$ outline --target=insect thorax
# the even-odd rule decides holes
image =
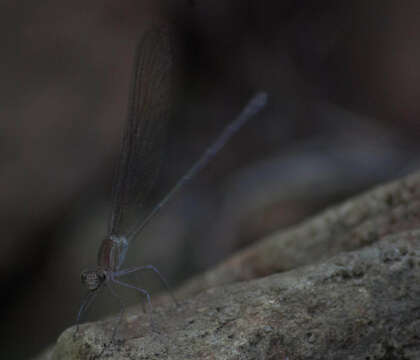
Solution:
[[[98,254],[98,266],[109,271],[117,271],[121,265],[124,259],[128,245],[127,239],[123,236],[112,235],[103,240]]]

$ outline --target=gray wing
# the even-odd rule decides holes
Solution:
[[[129,102],[128,117],[122,143],[121,152],[114,179],[112,195],[112,207],[108,230],[108,234],[121,235],[124,214],[134,205],[138,206],[145,201],[157,179],[166,136],[166,129],[171,107],[173,80],[172,51],[170,42],[171,38],[168,27],[159,27],[151,30],[144,35],[137,48],[135,58],[131,91]]]

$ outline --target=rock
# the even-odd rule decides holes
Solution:
[[[79,334],[74,336],[74,327],[66,331],[59,337],[52,359],[86,359],[106,357],[112,359],[294,359],[419,359],[420,352],[420,231],[408,231],[384,238],[376,244],[356,251],[341,254],[321,263],[262,278],[206,290],[196,296],[182,302],[179,308],[169,305],[157,309],[153,315],[159,333],[152,331],[147,315],[141,313],[140,308],[134,308],[124,317],[119,336],[126,340],[118,344],[110,342],[116,319],[83,325]]]
[[[75,327],[65,330],[52,350],[38,359],[84,359],[99,358],[122,359],[380,359],[420,359],[420,234],[418,217],[420,174],[414,175],[381,187],[357,197],[283,233],[276,234],[241,252],[209,272],[195,278],[176,292],[183,299],[178,309],[169,302],[155,308],[153,314],[153,330],[148,315],[143,313],[140,306],[131,308],[124,316],[118,330],[117,341],[111,342],[113,330],[117,322],[116,318],[83,325],[75,336]]]
[[[420,172],[385,185],[383,185],[351,199],[338,206],[333,207],[310,219],[287,230],[275,233],[262,241],[239,252],[216,267],[195,277],[182,286],[177,292],[179,298],[213,287],[237,281],[244,281],[278,272],[285,271],[327,259],[332,256],[344,251],[354,250],[374,243],[383,236],[407,230],[420,228]]]

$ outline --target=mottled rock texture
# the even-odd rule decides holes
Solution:
[[[373,190],[328,210],[316,217],[285,232],[276,234],[237,254],[214,269],[193,279],[176,292],[181,301],[178,308],[168,302],[156,308],[153,314],[156,332],[151,330],[149,318],[139,307],[131,308],[124,316],[118,335],[125,341],[110,343],[116,318],[84,325],[75,337],[73,328],[66,330],[52,349],[38,358],[67,359],[274,359],[420,359],[420,236],[419,215],[420,175],[416,174]]]

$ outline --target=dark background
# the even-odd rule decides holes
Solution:
[[[269,104],[262,114],[249,122],[214,160],[155,220],[130,249],[129,264],[155,264],[174,286],[195,273],[210,267],[236,250],[325,207],[373,185],[415,170],[418,166],[420,67],[420,4],[416,1],[276,1],[272,0],[178,1],[158,2],[150,0],[104,1],[8,1],[0,1],[0,205],[1,358],[16,359],[32,356],[53,342],[64,329],[73,324],[84,291],[79,280],[80,269],[95,263],[98,246],[105,235],[113,171],[125,119],[134,48],[144,32],[156,23],[170,23],[177,37],[178,102],[170,123],[168,141],[159,191],[164,192],[192,163],[257,90],[266,90],[270,95]],[[105,298],[95,308],[89,319],[117,311],[118,306]],[[144,286],[155,292],[159,289],[157,282],[147,278]]]

